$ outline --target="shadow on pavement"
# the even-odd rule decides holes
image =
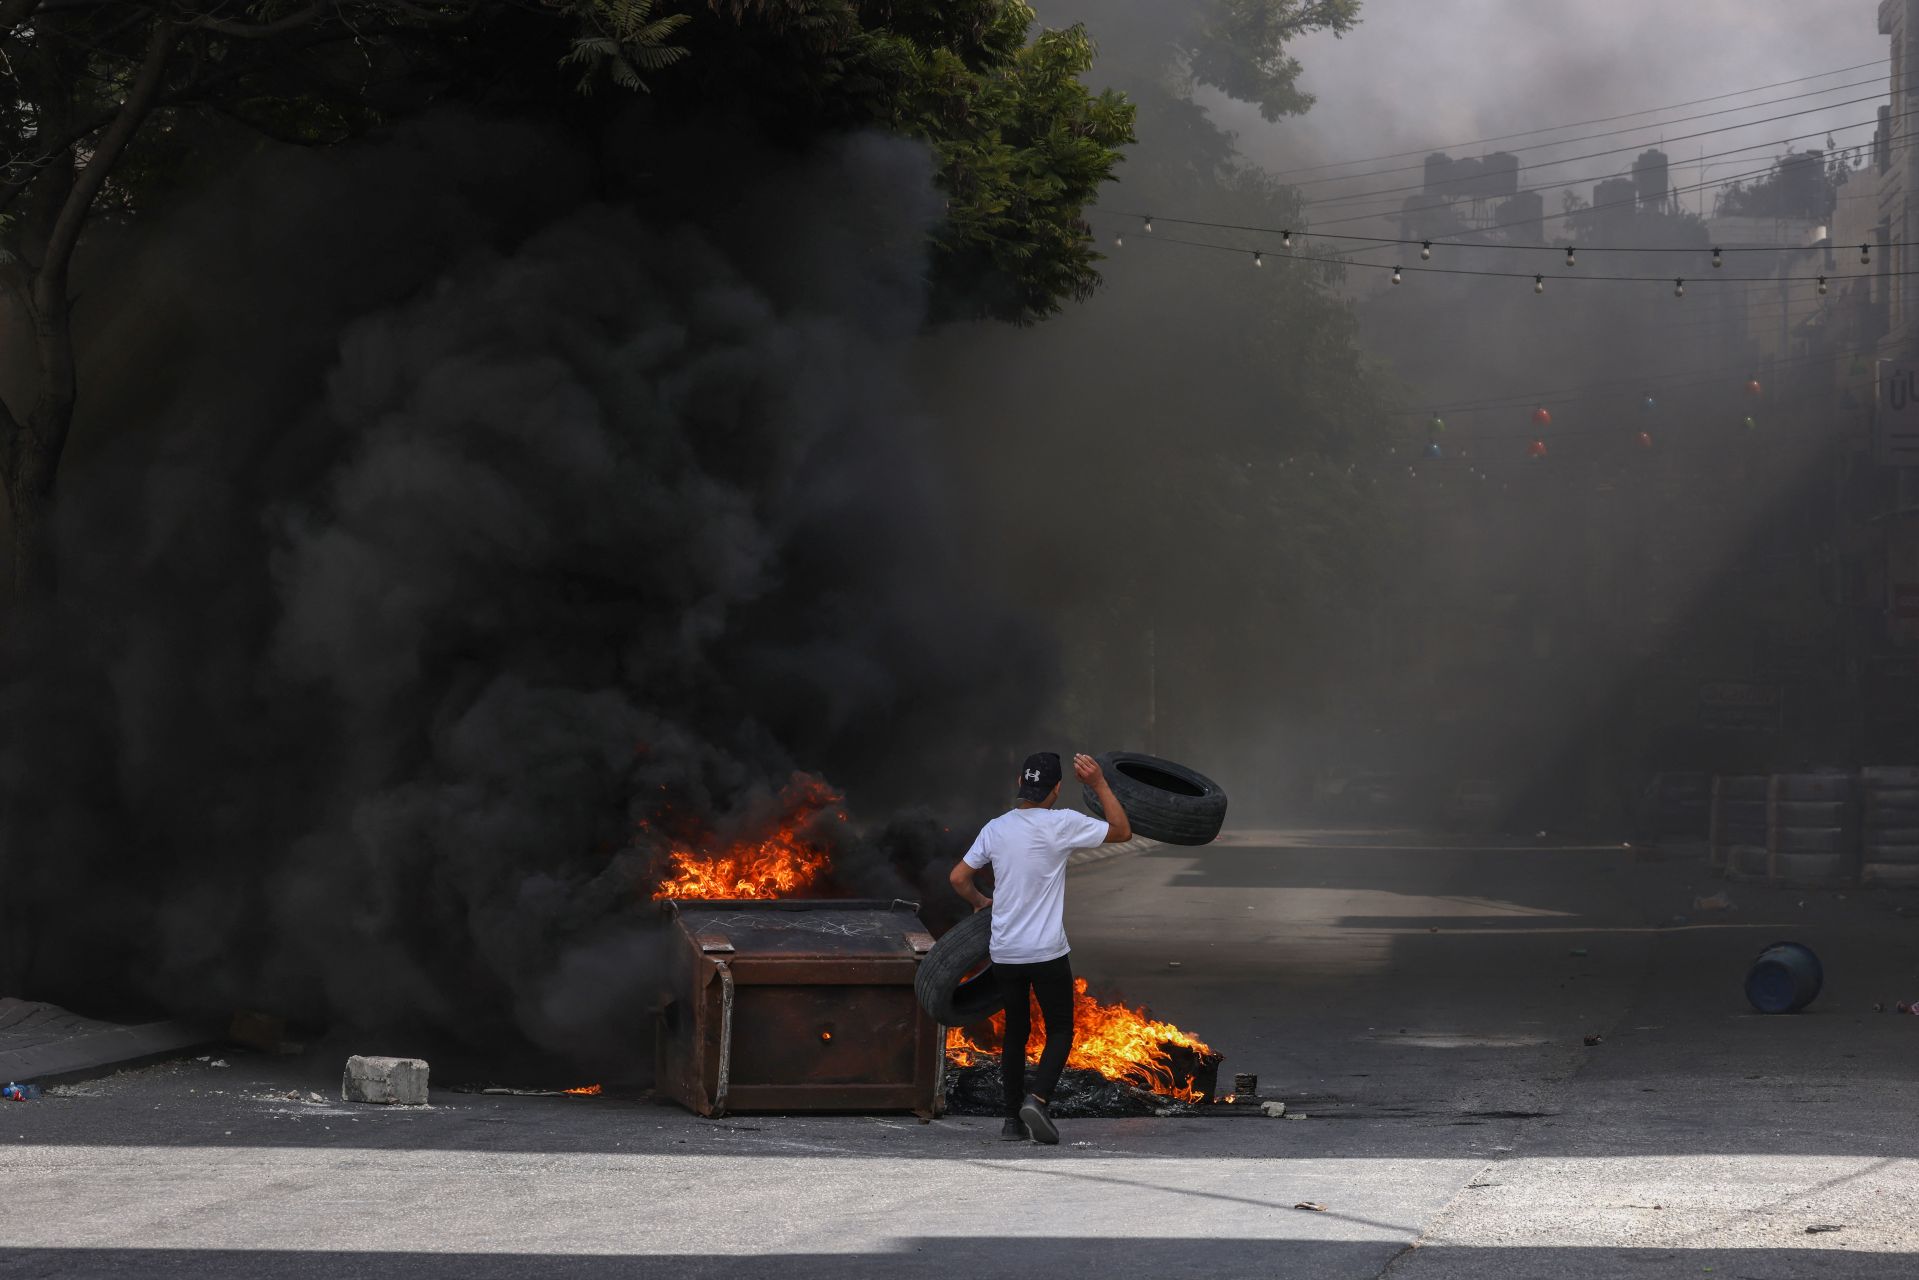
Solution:
[[[1799,1280],[1803,1277],[1904,1280],[1919,1271],[1919,1253],[1865,1253],[1836,1248],[1671,1249],[1406,1247],[1383,1241],[1023,1238],[997,1241],[982,1234],[981,1240],[906,1240],[889,1253],[696,1256],[511,1254],[169,1249],[0,1249],[0,1273],[30,1277],[133,1276],[165,1278],[251,1276],[417,1280],[503,1280],[536,1275],[557,1280],[646,1277],[728,1280],[794,1280],[815,1276],[849,1280],[918,1274],[1029,1278],[1043,1267],[1068,1275],[1142,1276],[1160,1280],[1254,1276],[1304,1280],[1375,1279],[1391,1259],[1391,1277],[1537,1278],[1562,1280],[1629,1275],[1714,1275],[1717,1280]]]

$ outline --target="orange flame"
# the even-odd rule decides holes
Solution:
[[[596,1083],[591,1085],[566,1089],[562,1093],[575,1096],[597,1096],[603,1093],[602,1085]]]
[[[830,851],[808,833],[811,823],[819,814],[840,802],[841,797],[817,779],[799,779],[782,794],[783,812],[772,833],[758,840],[745,840],[717,853],[705,854],[681,846],[670,849],[667,855],[668,872],[654,893],[654,899],[772,899],[794,896],[810,889],[829,866]]]
[[[1088,994],[1086,979],[1075,979],[1074,1042],[1066,1065],[1096,1071],[1109,1079],[1121,1081],[1164,1095],[1197,1102],[1203,1093],[1175,1072],[1170,1046],[1182,1047],[1198,1055],[1212,1056],[1213,1052],[1203,1041],[1171,1024],[1151,1018],[1146,1011],[1118,1003],[1106,1004]],[[1004,1029],[1003,1012],[978,1028],[949,1028],[946,1047],[950,1061],[962,1067],[999,1056]],[[1032,1007],[1028,1062],[1037,1062],[1041,1052],[1043,1019],[1035,999]]]

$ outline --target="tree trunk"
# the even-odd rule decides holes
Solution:
[[[58,460],[57,454],[43,446],[31,431],[20,437],[4,478],[12,517],[13,547],[13,586],[16,600],[25,601],[51,598],[57,583],[52,531],[53,492]]]
[[[110,173],[141,126],[160,90],[177,30],[171,22],[163,19],[152,22],[142,62],[116,115],[87,151],[72,143],[58,156],[51,156],[29,199],[29,243],[35,242],[39,264],[23,290],[11,279],[31,318],[39,387],[23,421],[0,403],[0,436],[5,437],[0,468],[12,509],[15,543],[14,588],[20,600],[47,599],[56,589],[53,518],[55,479],[73,419],[77,381],[68,291],[71,262],[84,225]],[[45,68],[40,124],[60,135],[71,127],[74,110],[71,67],[55,56]]]

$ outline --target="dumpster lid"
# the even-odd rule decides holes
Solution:
[[[924,953],[925,927],[919,919],[917,903],[900,900],[782,899],[778,900],[669,900],[664,906],[669,919],[704,952],[749,955],[868,956],[912,956]]]

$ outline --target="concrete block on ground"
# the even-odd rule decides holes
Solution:
[[[348,1058],[343,1079],[342,1096],[344,1101],[377,1104],[423,1105],[428,1101],[428,1064],[421,1059],[355,1055]]]

